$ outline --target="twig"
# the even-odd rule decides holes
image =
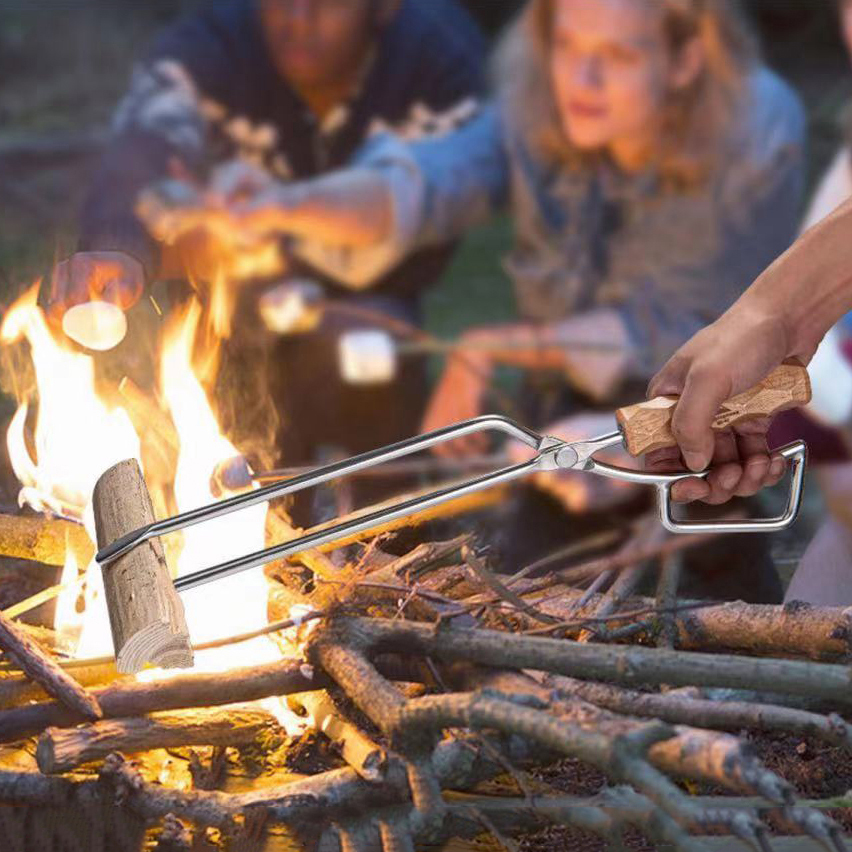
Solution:
[[[677,597],[677,591],[681,576],[682,568],[682,557],[678,554],[674,554],[664,560],[661,568],[656,595],[657,605],[660,610],[669,610],[662,619],[662,628],[658,636],[657,646],[674,649],[677,638],[677,626],[670,610],[676,605]]]
[[[557,620],[552,616],[542,613],[504,585],[473,552],[471,548],[466,545],[462,548],[462,558],[474,575],[499,597],[537,621],[550,624]]]
[[[55,663],[52,657],[10,619],[0,613],[0,647],[14,657],[25,673],[45,689],[47,693],[55,697],[71,712],[89,721],[96,720],[102,717],[102,711],[97,699],[72,678]]]
[[[688,697],[672,692],[661,694],[634,691],[608,684],[578,681],[573,679],[557,678],[554,685],[598,706],[623,714],[656,718],[675,724],[688,724],[700,727],[738,731],[744,728],[763,731],[786,731],[804,736],[813,735],[832,745],[841,746],[852,753],[852,726],[835,713],[826,716],[808,711],[767,704],[736,701],[720,701]]]
[[[607,615],[583,617],[568,621],[563,621],[540,628],[525,630],[523,635],[545,635],[560,631],[586,627],[591,624],[630,620],[641,617],[650,615],[655,617],[664,615],[710,608],[719,605],[713,602],[696,602],[694,603],[687,603],[665,608],[649,607]]]

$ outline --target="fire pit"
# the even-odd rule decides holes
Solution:
[[[677,596],[679,553],[702,539],[666,537],[651,518],[618,535],[596,534],[545,561],[510,575],[488,564],[471,532],[391,553],[389,530],[374,530],[329,552],[317,550],[189,592],[183,597],[195,664],[191,671],[146,669],[136,676],[121,676],[114,665],[100,571],[92,567],[91,488],[99,473],[124,458],[141,459],[159,517],[212,502],[211,473],[238,452],[220,430],[194,355],[202,317],[197,305],[165,323],[156,393],[125,378],[111,395],[96,386],[91,358],[59,347],[48,331],[32,291],[7,312],[0,334],[5,345],[26,347],[36,379],[10,425],[7,444],[29,515],[0,515],[0,554],[56,566],[60,582],[0,616],[0,850],[81,850],[410,850],[490,838],[505,849],[651,848],[656,849],[843,849],[852,819],[843,785],[851,742],[850,614],[843,610],[684,601]],[[179,573],[298,535],[281,507],[260,506],[164,542]],[[636,597],[637,582],[647,564],[663,565],[657,598]],[[818,753],[825,792],[797,791],[805,763]],[[19,617],[51,597],[56,605],[53,629],[26,624]],[[456,515],[500,498],[492,492],[442,509]],[[778,736],[794,743],[792,761],[770,760]]]

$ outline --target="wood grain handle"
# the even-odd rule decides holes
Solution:
[[[723,430],[746,420],[770,416],[808,403],[811,398],[810,380],[806,368],[796,362],[786,362],[770,373],[761,383],[725,401],[719,410],[712,424],[713,430]],[[669,426],[678,397],[662,396],[645,402],[619,409],[616,413],[617,421],[624,435],[626,447],[632,455],[639,456],[654,450],[677,445]]]

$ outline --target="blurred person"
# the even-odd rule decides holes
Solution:
[[[50,316],[58,321],[69,307],[96,297],[129,309],[153,281],[176,277],[209,282],[222,272],[223,256],[210,229],[191,228],[171,248],[159,244],[135,214],[141,191],[165,178],[177,177],[187,186],[219,193],[257,181],[289,183],[342,168],[374,133],[387,130],[408,138],[449,131],[474,107],[484,85],[482,39],[474,24],[454,0],[225,0],[207,3],[163,32],[133,73],[129,90],[115,113],[110,141],[82,213],[79,252],[56,266],[48,295]],[[250,280],[233,293],[237,306],[221,375],[220,413],[229,434],[241,449],[254,447],[249,432],[267,431],[279,417],[278,446],[286,464],[310,463],[319,445],[332,444],[347,452],[359,452],[415,433],[422,412],[423,376],[416,363],[405,364],[398,381],[381,388],[349,387],[340,381],[335,354],[337,333],[355,321],[329,315],[316,331],[269,342],[258,314],[258,297],[270,280]],[[321,283],[326,300],[351,304],[415,324],[420,322],[420,295],[439,278],[453,252],[450,239],[394,259],[375,274],[366,266],[344,279],[314,264],[309,234],[280,241],[287,274]],[[268,454],[262,463],[280,460]]]
[[[852,315],[847,315],[827,332],[809,365],[813,395],[812,403],[803,411],[816,426],[809,426],[807,435],[810,467],[824,499],[828,515],[803,555],[785,593],[785,601],[800,600],[816,605],[852,605],[852,462],[849,451],[852,445]],[[844,120],[844,142],[820,179],[803,220],[801,231],[806,233],[852,197],[852,147],[849,142],[852,129],[852,112],[847,108]],[[848,51],[852,54],[852,0],[837,0],[841,33]],[[803,413],[787,412],[775,420],[770,431],[771,445],[782,445],[789,436],[789,423],[783,422]]]
[[[329,187],[302,187],[318,218],[337,224],[337,241],[364,248],[383,243],[399,254],[453,238],[508,205],[513,215],[516,241],[506,260],[523,323],[469,331],[461,342],[465,357],[451,357],[431,401],[422,429],[433,429],[480,414],[487,379],[498,362],[526,368],[523,413],[537,427],[570,414],[574,418],[543,430],[573,438],[590,426],[586,411],[602,405],[608,410],[635,397],[675,347],[723,312],[794,236],[803,186],[804,115],[794,92],[763,65],[734,3],[723,0],[531,0],[506,38],[497,63],[497,101],[448,137],[408,144],[392,138],[379,139],[363,153],[347,179],[358,183],[359,193],[324,203]],[[294,190],[282,186],[230,210],[235,225],[300,228],[300,214],[286,211]],[[578,504],[576,474],[550,475],[550,491]],[[481,435],[440,447],[451,455],[481,451]],[[742,593],[768,599],[781,595],[777,577],[760,590],[755,582]],[[609,345],[610,352],[571,347],[568,341]],[[759,483],[743,482],[740,491],[755,493]],[[534,509],[531,524],[542,516]]]

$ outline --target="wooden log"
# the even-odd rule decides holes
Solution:
[[[23,516],[0,514],[0,556],[29,560],[52,566],[63,566],[66,561],[66,552],[70,548],[79,566],[84,567],[89,564],[94,555],[94,546],[82,525],[70,521],[37,516]]]
[[[123,673],[137,673],[148,662],[166,668],[187,668],[193,666],[193,655],[182,602],[171,578],[160,539],[154,537],[102,568],[105,592],[118,670]],[[151,499],[136,459],[130,459],[113,466],[100,477],[93,491],[93,507],[99,548],[103,547],[131,531],[155,521]]]
[[[102,758],[113,751],[136,752],[159,748],[211,745],[234,746],[248,744],[265,735],[275,737],[280,745],[286,736],[273,714],[251,705],[243,704],[217,708],[203,708],[103,720],[93,724],[71,728],[47,728],[39,738],[36,750],[36,759],[40,770],[46,774],[64,773],[85,763]]]
[[[140,682],[120,683],[92,691],[102,710],[104,718],[134,716],[150,712],[193,707],[214,706],[324,688],[329,685],[329,680],[300,661],[283,660],[278,662],[209,674],[188,674],[150,683]],[[54,702],[45,702],[0,711],[0,742],[8,742],[38,733],[50,726],[70,726],[84,720],[79,715]]]
[[[77,713],[87,720],[101,719],[102,713],[97,700],[76,681],[55,663],[48,653],[39,647],[37,643],[11,620],[0,613],[0,647],[15,658],[25,673],[70,710]]]

